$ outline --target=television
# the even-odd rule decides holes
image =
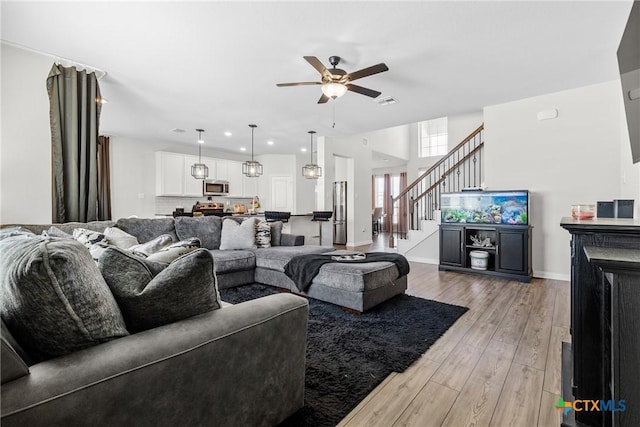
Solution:
[[[631,10],[617,53],[618,62],[627,123],[631,147],[633,164],[640,162],[640,1],[637,0],[633,2]]]

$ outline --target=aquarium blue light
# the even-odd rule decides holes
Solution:
[[[446,193],[441,195],[441,214],[442,222],[447,223],[502,224],[515,225],[528,225],[528,204],[529,192],[525,190],[520,191],[479,191],[455,193]]]

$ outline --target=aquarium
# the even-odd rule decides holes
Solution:
[[[441,217],[443,223],[501,224],[514,225],[528,225],[528,204],[529,194],[527,190],[520,191],[471,191],[456,193],[442,193],[441,198]]]

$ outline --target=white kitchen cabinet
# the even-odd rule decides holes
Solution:
[[[184,155],[175,153],[163,152],[156,152],[156,196],[182,196],[184,193],[184,186],[185,164]]]
[[[203,197],[202,180],[197,180],[191,176],[191,166],[198,162],[198,156],[167,152],[156,152],[156,196],[178,196]],[[215,179],[216,167],[216,159],[204,157],[201,157],[202,162],[209,167],[209,179]]]
[[[245,197],[250,197],[259,196],[259,182],[260,178],[258,177],[250,178],[252,177],[247,177],[243,175],[243,192]]]
[[[214,176],[215,179],[228,181],[229,174],[228,169],[228,165],[229,161],[227,160],[220,159],[216,159],[215,164],[216,162],[216,173]]]
[[[242,173],[242,163],[238,161],[227,160],[227,179],[226,179],[229,183],[229,188],[230,196],[244,196],[244,176]]]

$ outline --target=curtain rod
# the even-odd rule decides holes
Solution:
[[[11,46],[28,51],[41,55],[49,57],[54,59],[54,63],[65,66],[74,66],[77,68],[83,69],[89,72],[94,72],[98,81],[105,77],[107,74],[107,72],[101,69],[69,59],[65,58],[42,51],[18,44],[2,40],[2,43]]]

